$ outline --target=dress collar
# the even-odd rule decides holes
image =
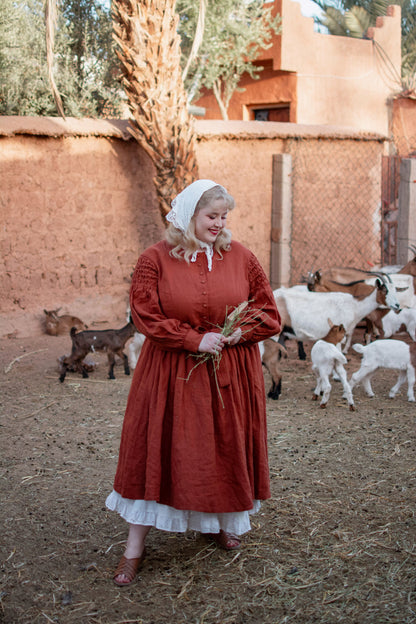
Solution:
[[[203,252],[204,252],[207,258],[208,266],[208,270],[211,271],[212,269],[212,262],[214,250],[212,245],[199,241],[200,247],[200,248],[193,252],[191,259],[191,262],[195,262],[197,258],[198,253]]]

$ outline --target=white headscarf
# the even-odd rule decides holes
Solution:
[[[217,183],[210,180],[201,179],[192,183],[176,196],[171,203],[172,208],[166,217],[167,220],[172,223],[175,227],[183,232],[186,232],[189,226],[190,221],[194,214],[197,203],[203,194],[212,187],[217,186]]]
[[[172,208],[166,217],[167,220],[172,223],[175,227],[185,233],[188,228],[195,211],[196,206],[203,193],[217,185],[218,184],[210,180],[202,179],[194,182],[189,185],[179,194],[174,198],[171,204]],[[198,252],[205,252],[208,263],[208,270],[212,271],[213,247],[210,245],[200,241],[201,248],[193,253],[191,258],[191,262],[196,262]]]

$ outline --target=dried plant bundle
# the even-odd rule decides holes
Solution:
[[[261,324],[260,312],[259,308],[250,307],[251,300],[243,302],[237,306],[230,312],[227,306],[225,320],[223,326],[216,326],[220,331],[219,333],[227,337],[231,336],[237,328],[241,329],[243,335],[252,329],[252,322],[257,319],[259,324]],[[222,353],[210,354],[212,353],[201,353],[201,354],[191,356],[198,360],[189,373],[185,381],[189,381],[193,371],[200,365],[211,360],[216,384],[222,407],[224,407],[224,405],[219,387],[217,376],[217,372],[222,358]],[[251,329],[243,329],[249,325]]]

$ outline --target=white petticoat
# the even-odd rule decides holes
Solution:
[[[219,513],[211,513],[181,510],[152,501],[126,499],[113,490],[106,500],[106,505],[110,510],[115,511],[125,520],[129,523],[155,527],[161,530],[172,532],[184,532],[188,530],[192,530],[204,533],[217,533],[221,530],[238,535],[242,535],[251,529],[249,515],[257,512],[260,508],[260,501],[253,501],[253,507],[250,511]]]

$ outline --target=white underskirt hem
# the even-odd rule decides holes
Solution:
[[[242,535],[251,529],[249,515],[258,512],[260,508],[260,500],[253,501],[253,508],[248,511],[220,513],[211,513],[181,510],[152,501],[126,499],[113,490],[106,500],[106,505],[110,510],[115,511],[130,524],[137,524],[154,527],[161,530],[172,532],[184,532],[192,530],[204,533],[217,533],[221,530],[238,535]]]

